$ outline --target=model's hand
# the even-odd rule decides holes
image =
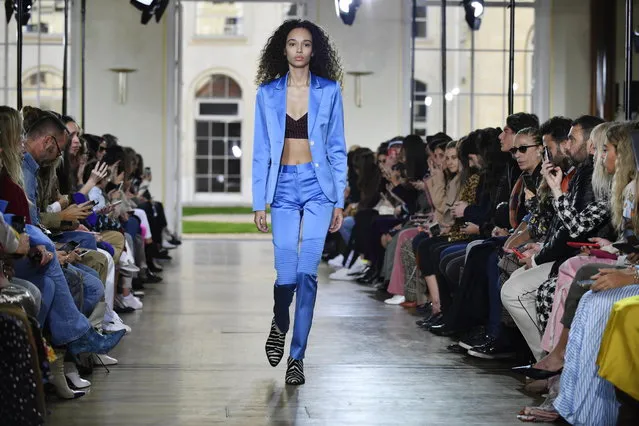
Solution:
[[[341,227],[343,222],[343,209],[341,208],[336,208],[333,210],[333,214],[330,227],[329,232],[333,233],[338,231]]]
[[[267,233],[269,229],[268,228],[266,213],[265,211],[256,211],[254,215],[254,222],[257,228],[260,232]]]
[[[595,292],[613,289],[623,287],[635,283],[634,268],[629,268],[624,270],[604,268],[599,270],[599,273],[592,277],[596,282],[591,286],[591,290]]]

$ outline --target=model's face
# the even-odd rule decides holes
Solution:
[[[288,33],[286,44],[285,55],[290,66],[297,68],[303,68],[309,65],[313,53],[312,42],[312,36],[309,30],[302,28],[295,28]]]
[[[535,145],[533,138],[528,135],[517,135],[514,140],[514,144],[513,148],[516,150],[513,156],[517,162],[519,167],[523,172],[532,173],[540,162],[542,157],[543,145]],[[523,150],[526,152],[521,152]]]
[[[607,173],[612,175],[615,171],[615,165],[617,157],[616,153],[616,149],[613,145],[607,142],[604,146],[601,158],[602,158],[603,164]]]
[[[457,174],[460,169],[460,162],[458,158],[457,150],[454,148],[450,148],[445,151],[445,165],[447,170],[452,174]]]
[[[513,146],[516,133],[512,129],[507,126],[505,126],[502,132],[499,136],[500,143],[502,152],[509,152]]]

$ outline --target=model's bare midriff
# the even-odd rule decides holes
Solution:
[[[311,162],[312,160],[308,139],[296,139],[288,138],[284,140],[284,146],[281,160],[281,164],[286,165],[297,165]]]

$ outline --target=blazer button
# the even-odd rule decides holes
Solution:
[[[310,143],[311,147],[312,146],[314,145],[314,141],[311,140]]]
[[[319,163],[315,163],[315,167],[318,168],[319,167]]]

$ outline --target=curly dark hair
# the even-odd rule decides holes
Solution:
[[[287,35],[294,29],[299,28],[307,29],[312,36],[313,55],[310,62],[310,71],[315,75],[341,83],[343,74],[341,62],[336,49],[323,29],[310,21],[295,19],[286,21],[276,29],[267,42],[261,53],[256,80],[258,86],[272,81],[285,75],[290,68],[285,53]]]

